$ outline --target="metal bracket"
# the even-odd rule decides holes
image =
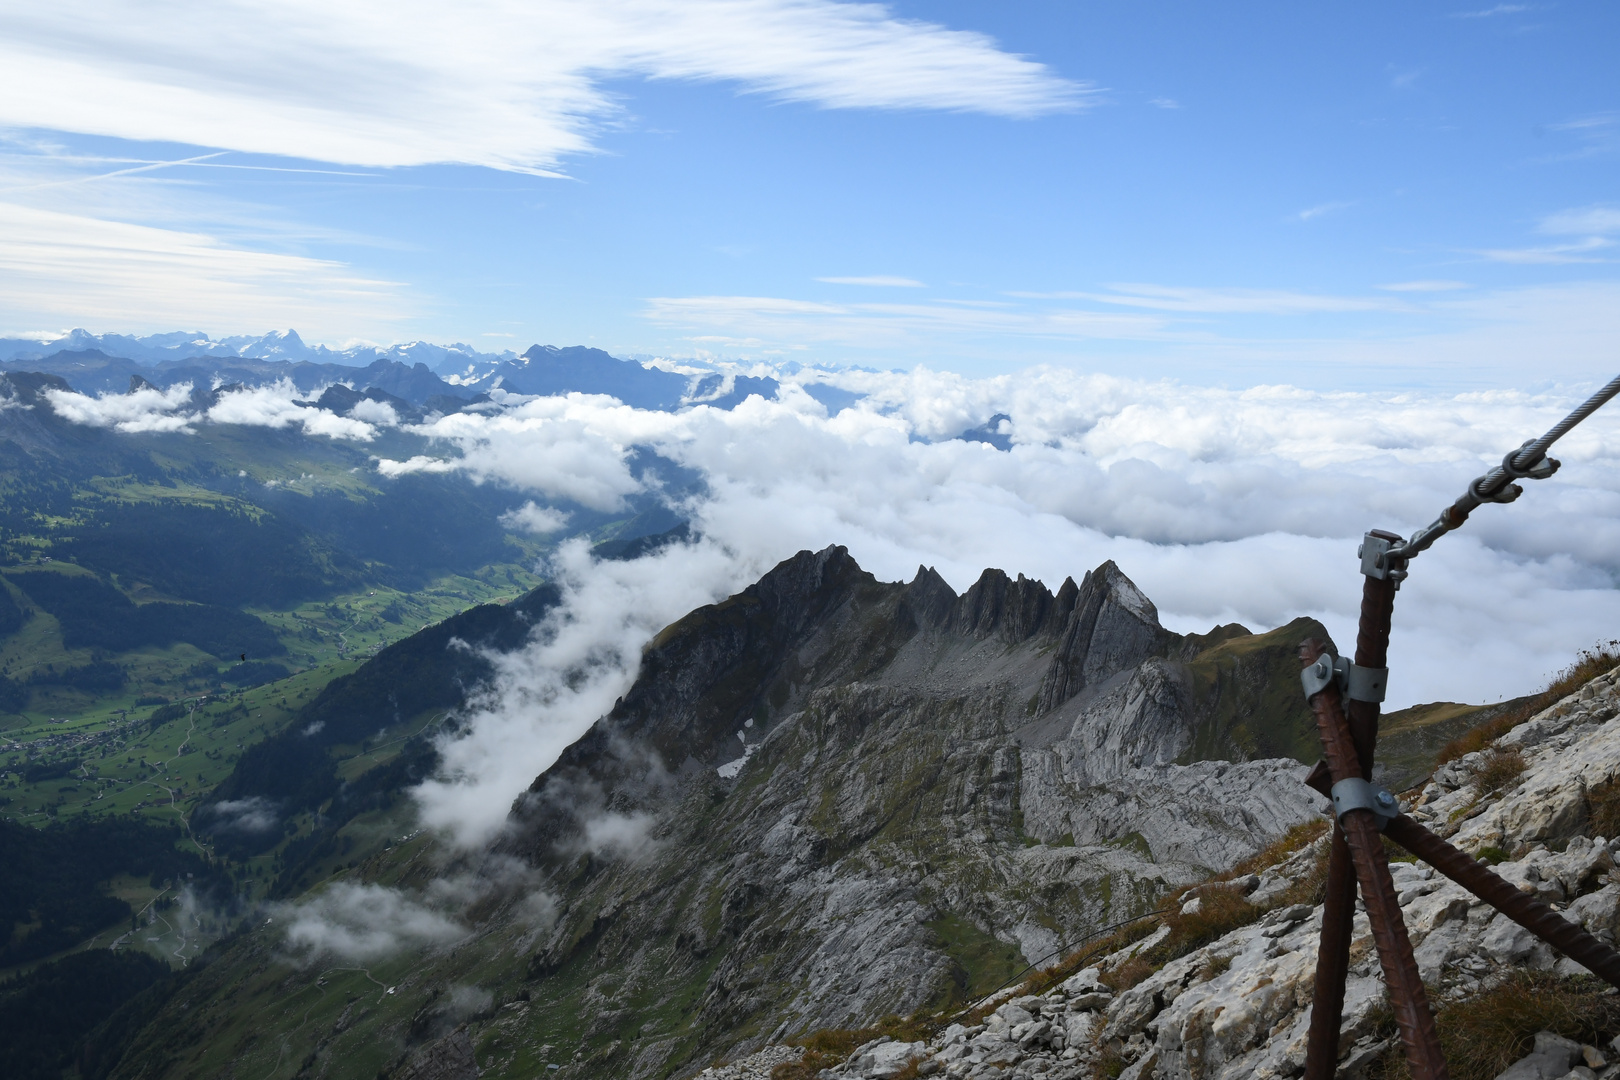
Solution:
[[[1336,685],[1347,699],[1380,704],[1384,700],[1387,686],[1388,669],[1358,666],[1343,657],[1333,657],[1325,653],[1314,664],[1301,671],[1302,687],[1308,700],[1332,684]]]
[[[1365,576],[1379,580],[1392,579],[1398,588],[1407,575],[1406,560],[1403,553],[1405,542],[1398,538],[1393,539],[1370,532],[1365,534],[1357,553],[1361,561],[1361,573]]]
[[[1388,668],[1375,668],[1359,666],[1339,658],[1334,667],[1341,675],[1341,688],[1346,696],[1352,700],[1374,703],[1380,703],[1385,699],[1387,686]]]
[[[1361,560],[1361,573],[1365,576],[1381,580],[1387,577],[1387,569],[1385,557],[1392,546],[1392,541],[1369,534],[1365,535],[1361,544],[1358,548],[1358,555]]]
[[[1333,802],[1336,820],[1342,825],[1345,814],[1355,810],[1368,810],[1376,816],[1380,831],[1401,812],[1398,801],[1387,789],[1376,786],[1358,777],[1351,777],[1333,784],[1330,796]]]
[[[1327,653],[1323,653],[1314,664],[1304,668],[1301,673],[1302,685],[1307,701],[1336,681],[1337,674],[1334,668],[1334,658]]]

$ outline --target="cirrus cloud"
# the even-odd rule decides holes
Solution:
[[[65,0],[61,4],[10,7],[0,17],[0,64],[9,74],[0,101],[0,124],[181,143],[348,164],[391,166],[454,162],[527,172],[550,172],[564,156],[591,150],[593,132],[622,109],[600,82],[617,77],[733,82],[746,92],[831,108],[938,109],[1024,117],[1077,106],[1084,90],[1029,59],[1004,52],[985,35],[897,17],[885,5],[811,0],[539,0],[533,3],[481,0],[450,6],[418,0],[329,4],[306,0],[229,0],[204,7],[172,0]]]

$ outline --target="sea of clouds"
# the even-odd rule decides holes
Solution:
[[[643,644],[683,613],[739,590],[794,552],[840,543],[881,580],[909,580],[920,564],[935,567],[960,593],[989,566],[1042,579],[1051,589],[1111,558],[1153,599],[1167,628],[1188,633],[1235,621],[1261,631],[1306,614],[1322,620],[1340,644],[1352,643],[1361,587],[1356,551],[1361,533],[1376,526],[1411,534],[1512,448],[1550,426],[1594,387],[1450,394],[1321,392],[1279,384],[1232,390],[1040,368],[979,380],[920,368],[909,372],[772,373],[785,381],[777,400],[750,399],[730,412],[702,406],[675,413],[636,410],[604,396],[502,397],[496,409],[437,417],[413,430],[429,438],[428,451],[405,460],[376,459],[382,478],[418,471],[457,472],[528,496],[508,527],[546,533],[567,527],[555,502],[616,511],[660,482],[630,466],[639,446],[701,475],[700,494],[666,498],[693,525],[696,538],[634,561],[596,561],[581,538],[560,543],[545,568],[565,597],[524,648],[498,659],[498,679],[470,704],[459,733],[444,745],[444,770],[416,791],[423,820],[463,849],[477,849],[499,833],[513,799],[630,686]],[[1585,647],[1620,636],[1620,404],[1586,422],[1555,449],[1565,468],[1509,507],[1489,506],[1415,562],[1396,604],[1388,708],[1435,700],[1490,701],[1532,691]],[[212,421],[301,427],[312,434],[367,441],[393,417],[345,418],[294,405],[292,386],[227,393],[203,416],[185,414],[179,391],[99,398],[59,394],[52,401],[62,416],[124,430],[182,430]],[[833,415],[800,385],[814,378],[865,396]],[[1011,450],[951,438],[1002,413]],[[604,821],[595,832],[609,851],[644,824]]]

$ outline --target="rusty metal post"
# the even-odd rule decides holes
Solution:
[[[1339,828],[1335,825],[1324,897],[1323,925],[1320,932],[1304,1080],[1333,1080],[1339,1055],[1339,1040],[1354,915],[1356,884],[1349,849]],[[1386,668],[1396,582],[1365,576],[1354,662],[1363,667]],[[1371,780],[1380,714],[1378,703],[1351,700],[1347,709],[1350,733],[1355,746],[1362,779]],[[1374,535],[1393,540],[1401,539],[1397,534],[1374,531]]]
[[[1345,812],[1341,825],[1350,850],[1360,890],[1372,927],[1373,935],[1413,1080],[1447,1080],[1449,1074],[1396,896],[1376,817],[1370,809]],[[1360,777],[1362,769],[1343,710],[1338,687],[1331,684],[1310,698],[1334,783]],[[1326,651],[1321,642],[1313,641],[1301,646],[1301,659],[1308,668]]]
[[[1324,896],[1323,917],[1313,989],[1312,1009],[1304,1074],[1305,1080],[1334,1080],[1339,1054],[1339,1043],[1353,926],[1356,884],[1350,851],[1341,830],[1335,824],[1332,833],[1329,867]]]

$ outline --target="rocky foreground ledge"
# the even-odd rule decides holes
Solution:
[[[841,1063],[818,1071],[821,1080],[865,1080],[933,1076],[972,1080],[1116,1076],[1123,1080],[1235,1080],[1299,1077],[1303,1070],[1321,907],[1286,902],[1287,894],[1321,865],[1325,837],[1263,873],[1232,881],[1260,917],[1135,979],[1124,975],[1171,932],[1167,925],[1037,995],[1017,987],[979,1004],[972,1024],[953,1024],[923,1042],[883,1037],[859,1047]],[[1620,797],[1620,668],[1599,677],[1500,738],[1491,747],[1442,766],[1407,808],[1409,814],[1606,941],[1614,942],[1620,915],[1619,839]],[[1461,1007],[1528,973],[1557,977],[1586,972],[1427,866],[1396,861],[1391,869],[1420,970],[1437,1008]],[[1362,1080],[1392,1064],[1399,1051],[1367,917],[1357,915],[1341,1040],[1340,1079]],[[1501,1080],[1620,1079],[1620,1046],[1583,1043],[1542,1031],[1527,1055],[1500,1074]],[[801,1048],[774,1044],[747,1059],[702,1071],[702,1080],[756,1080],[808,1073]],[[1620,1020],[1620,998],[1590,987],[1587,995],[1608,1001]]]

